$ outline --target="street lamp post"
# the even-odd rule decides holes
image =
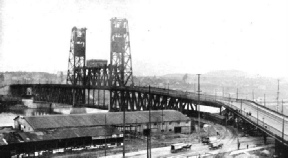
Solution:
[[[242,115],[242,98],[241,100],[241,105],[240,103],[241,108],[240,106],[241,113]]]
[[[279,78],[278,80],[278,84],[277,97],[276,99],[277,101],[276,111],[278,112],[279,104],[279,92],[280,94],[279,89]]]
[[[284,114],[283,103],[283,99],[282,101],[282,113],[283,117],[282,130],[282,139],[284,142],[284,129],[285,123],[284,120],[285,122],[284,118]]]
[[[265,128],[264,118],[265,119],[263,116],[263,127]]]
[[[266,105],[265,94],[264,95],[264,108]]]

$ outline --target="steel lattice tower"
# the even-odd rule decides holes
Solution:
[[[73,26],[71,34],[70,49],[69,57],[68,62],[68,66],[67,79],[66,83],[68,84],[77,85],[82,85],[84,84],[84,80],[85,74],[83,70],[84,66],[85,68],[86,52],[86,28],[83,28],[79,29]]]
[[[130,47],[130,39],[129,34],[128,23],[127,19],[116,18],[112,18],[111,21],[111,35],[110,56],[110,76],[111,86],[122,86],[133,85],[132,63]]]

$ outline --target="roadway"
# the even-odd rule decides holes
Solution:
[[[233,109],[243,116],[247,120],[257,125],[258,127],[271,136],[275,137],[277,135],[281,140],[282,136],[283,131],[284,133],[284,138],[286,142],[288,139],[288,126],[286,126],[285,125],[287,125],[287,116],[284,116],[269,109],[262,106],[260,106],[255,103],[250,101],[242,100],[242,104],[240,100],[236,101],[237,100],[229,101],[219,101],[225,104],[225,106],[226,106]],[[283,130],[283,123],[284,125],[284,131]],[[272,135],[270,134],[273,133]]]
[[[179,153],[171,153],[171,147],[153,148],[151,150],[151,156],[154,158],[182,158],[192,157],[205,156],[221,154],[230,154],[234,152],[241,153],[247,153],[247,151],[255,149],[259,149],[259,145],[261,147],[266,147],[268,146],[264,146],[264,142],[262,138],[256,137],[237,137],[237,133],[236,130],[232,130],[228,128],[227,128],[225,133],[225,137],[222,137],[224,138],[219,140],[224,144],[222,148],[214,150],[210,150],[207,145],[205,145],[201,143],[193,143],[191,149],[192,150],[177,152]],[[147,156],[147,151],[145,150],[140,150],[142,151],[127,153],[126,152],[125,157],[142,158],[146,158]],[[122,157],[122,154],[118,154],[116,155],[106,156],[106,158],[118,158]],[[274,139],[269,138],[268,140],[267,138],[267,144],[272,144],[269,147],[274,143]],[[240,145],[239,151],[237,148],[237,139],[239,139]],[[248,145],[248,149],[247,150],[247,145]]]

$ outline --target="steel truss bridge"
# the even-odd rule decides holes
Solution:
[[[72,104],[73,100],[73,88],[75,91],[75,98],[76,106],[90,106],[104,109],[108,109],[111,111],[124,111],[123,107],[127,111],[131,111],[148,110],[150,103],[150,109],[152,110],[173,109],[189,115],[197,114],[197,105],[211,106],[221,108],[223,107],[228,110],[234,115],[229,117],[239,117],[260,129],[268,135],[270,135],[283,144],[287,144],[288,138],[288,117],[255,102],[248,100],[223,97],[204,94],[198,95],[198,93],[186,92],[175,90],[151,87],[143,87],[131,86],[127,87],[99,86],[78,86],[55,84],[15,84],[10,86],[11,95],[20,97],[27,94],[27,89],[31,89],[35,101],[51,102],[56,103]],[[110,96],[110,108],[109,104],[95,105],[93,101],[97,98],[89,98],[84,96],[83,93],[89,94],[99,90],[108,91],[114,93],[113,97]]]
[[[74,100],[74,106],[85,106],[106,109],[110,111],[122,111],[125,104],[125,111],[133,111],[148,110],[148,106],[150,103],[150,109],[153,110],[172,109],[180,111],[186,113],[189,111],[197,111],[198,98],[198,94],[189,92],[184,92],[175,90],[158,88],[152,87],[145,87],[131,86],[127,87],[101,86],[76,86],[60,84],[15,84],[10,86],[10,91],[13,96],[20,97],[27,94],[27,90],[32,92],[34,101],[44,102],[59,103],[68,104],[72,105]],[[214,97],[216,99],[214,96],[200,96],[199,104],[221,108],[223,106],[216,102],[210,101],[212,100],[208,98]],[[112,93],[114,97],[108,96],[104,96],[110,98],[110,105],[105,103],[105,99],[99,97],[96,93],[100,91],[107,91]],[[102,104],[95,104],[95,101],[101,98]],[[73,97],[73,91],[75,94]]]
[[[86,56],[85,52],[86,48],[86,29],[81,29],[73,28],[71,35],[71,43],[67,76],[67,84],[18,84],[10,85],[10,92],[12,96],[20,97],[27,94],[32,94],[34,101],[69,104],[76,106],[89,106],[97,108],[106,109],[110,111],[135,111],[152,109],[153,110],[174,109],[191,116],[198,113],[197,105],[211,106],[220,108],[224,107],[231,115],[225,117],[240,118],[259,129],[265,133],[275,138],[276,149],[278,153],[279,157],[288,157],[287,149],[288,139],[288,129],[287,122],[288,118],[280,113],[267,108],[252,101],[240,99],[222,97],[211,95],[186,92],[175,90],[151,87],[142,87],[134,86],[133,82],[132,67],[128,26],[128,21],[125,19],[117,19],[115,18],[111,20],[111,41],[110,64],[99,65],[90,67],[85,65]]]

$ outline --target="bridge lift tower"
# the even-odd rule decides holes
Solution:
[[[111,39],[110,48],[110,86],[126,86],[133,85],[132,63],[130,47],[130,40],[128,24],[128,20],[126,19],[116,18],[112,18],[111,21],[111,34],[110,41]]]
[[[115,91],[114,92],[113,87],[118,87],[133,86],[133,85],[132,62],[130,48],[130,39],[129,34],[128,21],[127,19],[117,18],[113,18],[109,21],[111,21],[110,52],[110,58],[109,75],[110,79],[109,80],[109,84],[112,88],[110,91],[110,105],[108,108],[109,112],[111,109],[111,107],[115,108],[120,107],[121,111],[128,108],[123,106],[126,105],[125,100],[125,96],[124,91]]]
[[[85,75],[84,70],[86,59],[86,28],[81,28],[81,29],[74,27],[72,29],[71,35],[70,46],[70,50],[68,62],[68,68],[66,84],[79,85],[83,85],[84,83],[84,79]]]

